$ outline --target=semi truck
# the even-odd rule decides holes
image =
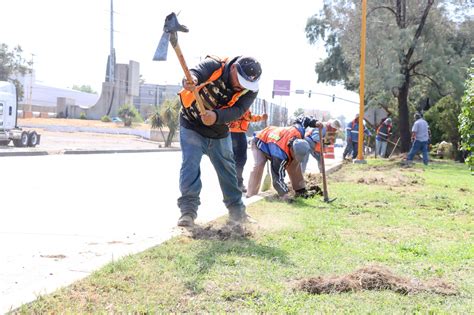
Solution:
[[[0,81],[0,146],[8,146],[12,140],[15,147],[34,147],[39,145],[41,137],[36,131],[32,130],[28,131],[18,127],[17,123],[18,109],[18,105],[15,85],[10,82],[4,81]]]

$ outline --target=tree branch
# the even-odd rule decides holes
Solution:
[[[443,97],[451,93],[448,93],[446,94],[442,92],[440,85],[432,78],[429,76],[425,74],[414,71],[413,72],[413,76],[418,75],[428,79],[429,80],[434,84],[437,89],[439,94]]]
[[[423,62],[423,60],[417,60],[416,62],[412,63],[413,64],[409,67],[408,71],[409,71],[413,70],[414,72],[415,67]]]
[[[413,54],[418,40],[421,35],[423,29],[430,9],[434,2],[434,0],[428,0],[419,24],[414,36],[412,43],[405,57],[406,62],[408,63],[411,58]]]
[[[367,17],[373,12],[378,9],[386,9],[393,13],[396,18],[397,16],[397,15],[394,9],[390,7],[386,6],[378,6],[374,8],[373,8],[367,13]]]

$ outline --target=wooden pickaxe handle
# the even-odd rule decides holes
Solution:
[[[194,84],[194,82],[190,72],[178,43],[176,41],[176,43],[172,45],[177,55],[179,61],[184,72],[186,79],[190,84]],[[204,103],[197,89],[193,89],[193,93],[195,97],[197,106],[198,109],[200,114],[203,115],[207,112],[205,108]]]
[[[324,141],[322,135],[323,134],[322,130],[323,126],[320,126],[319,129],[320,152],[320,158],[321,168],[323,183],[323,194],[324,200],[325,202],[329,202],[329,200],[327,188],[326,176],[324,158]]]

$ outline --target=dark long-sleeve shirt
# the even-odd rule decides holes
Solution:
[[[194,130],[205,137],[218,139],[227,137],[229,130],[227,123],[238,119],[248,110],[255,99],[258,93],[248,90],[241,94],[238,100],[232,106],[227,107],[236,93],[233,89],[230,79],[230,66],[239,58],[236,57],[227,61],[224,66],[221,75],[215,80],[204,86],[199,92],[207,108],[212,110],[216,113],[217,117],[215,124],[211,126],[207,126],[203,124],[195,105],[188,108],[182,107],[180,118],[180,122],[183,127]],[[222,64],[217,58],[209,57],[193,69],[190,69],[192,75],[196,77],[198,81],[197,85],[207,82],[213,73],[222,68]]]

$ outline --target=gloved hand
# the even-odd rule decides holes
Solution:
[[[301,188],[303,189],[296,190],[295,193],[295,197],[301,197],[306,199],[310,197],[309,196],[307,189],[306,191],[306,188]]]
[[[295,123],[299,123],[300,124],[305,128],[310,127],[315,128],[317,125],[318,120],[311,116],[307,116],[301,115],[296,118]]]

